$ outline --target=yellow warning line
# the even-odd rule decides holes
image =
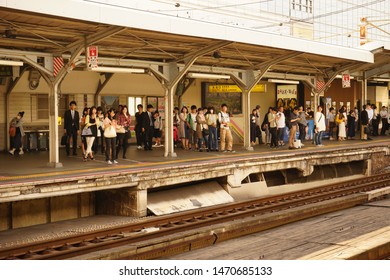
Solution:
[[[243,154],[239,153],[231,154],[224,154],[223,157],[215,157],[210,154],[207,154],[211,156],[197,158],[193,159],[180,159],[170,160],[159,162],[149,162],[126,165],[118,165],[103,167],[96,167],[87,169],[77,170],[72,170],[42,173],[31,174],[27,175],[20,175],[4,177],[0,177],[0,181],[5,181],[25,179],[36,178],[51,177],[67,175],[72,175],[81,174],[88,177],[88,173],[96,173],[100,171],[114,171],[116,170],[120,173],[123,169],[127,169],[143,167],[152,167],[156,166],[167,165],[167,167],[171,167],[168,165],[186,162],[190,163],[197,162],[201,162],[207,160],[213,159],[214,160],[219,159],[223,160],[224,159],[231,158],[239,156],[245,156],[249,157],[256,156],[275,151],[279,153],[283,152],[287,153],[291,153],[291,150],[285,149],[280,150],[276,149],[277,150],[270,150],[258,152],[252,152],[249,154]],[[333,144],[328,144],[325,146],[326,148],[330,147],[345,147],[340,145],[337,140]],[[318,147],[312,146],[308,147],[304,147],[301,151],[315,150]],[[375,141],[374,143],[383,142],[388,142],[389,140]],[[116,169],[120,167],[120,171]]]

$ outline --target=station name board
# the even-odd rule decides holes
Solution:
[[[242,90],[236,85],[209,85],[208,90],[209,93],[228,92],[236,92],[234,93],[242,92]],[[265,84],[257,84],[252,91],[253,92],[265,92]]]

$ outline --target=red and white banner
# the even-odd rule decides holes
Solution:
[[[350,88],[351,86],[350,79],[350,75],[348,74],[343,74],[342,77],[342,87],[345,88]]]
[[[53,57],[53,76],[56,77],[60,71],[64,66],[64,59],[61,57]]]
[[[98,47],[96,46],[89,46],[87,49],[87,65],[88,69],[98,68]]]

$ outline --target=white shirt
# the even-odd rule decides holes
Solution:
[[[285,117],[284,113],[280,112],[279,112],[275,115],[278,117],[276,122],[277,124],[277,128],[284,128],[286,124],[285,123]]]
[[[218,115],[218,119],[221,124],[221,128],[229,129],[230,118],[228,113],[224,113],[221,111]],[[225,123],[227,124],[223,124],[223,122]]]
[[[373,118],[374,114],[374,110],[372,108],[370,109],[366,109],[366,110],[368,114],[368,118],[370,122]]]
[[[322,112],[316,112],[314,121],[316,126],[317,131],[325,131],[326,129],[325,121],[325,117]]]
[[[381,110],[380,113],[381,118],[387,118],[388,117],[388,113],[387,110],[383,109],[385,110]]]

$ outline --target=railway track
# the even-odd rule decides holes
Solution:
[[[184,212],[177,214],[159,217],[150,217],[140,222],[136,223],[74,236],[4,248],[0,249],[0,259],[65,259],[77,257],[89,253],[121,246],[133,244],[159,238],[173,234],[198,228],[222,223],[235,221],[249,217],[260,217],[267,214],[275,213],[308,205],[312,205],[341,198],[355,195],[356,201],[344,206],[345,208],[366,202],[362,196],[356,196],[356,194],[390,186],[390,172],[331,185],[265,198],[210,207],[198,210]],[[157,252],[145,252],[129,258],[152,258],[162,256]],[[245,232],[255,232],[255,229],[245,230],[239,229],[230,233],[230,238],[245,234]],[[215,242],[215,237],[211,236],[206,237],[205,243]],[[303,216],[294,218],[296,220],[307,218]],[[224,239],[228,239],[229,233],[225,233]],[[330,212],[332,208],[325,211]]]

